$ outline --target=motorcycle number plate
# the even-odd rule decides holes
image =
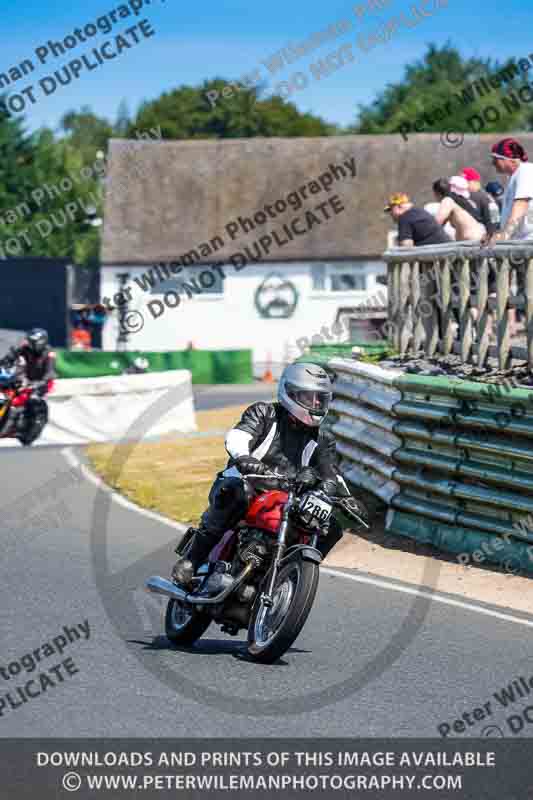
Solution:
[[[320,522],[325,523],[330,517],[332,512],[332,508],[331,504],[312,494],[308,494],[303,499],[301,510],[320,520]]]

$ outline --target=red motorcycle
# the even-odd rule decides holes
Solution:
[[[321,553],[317,548],[319,537],[327,535],[334,507],[340,508],[362,527],[368,528],[363,507],[361,517],[349,509],[343,508],[346,498],[333,497],[318,485],[314,488],[303,486],[277,473],[270,473],[259,476],[246,476],[247,483],[252,485],[257,494],[251,501],[244,519],[226,533],[210,554],[208,561],[199,567],[193,579],[194,587],[189,591],[172,581],[156,576],[149,579],[146,585],[148,591],[169,597],[165,621],[166,635],[175,644],[190,646],[204,633],[213,621],[221,626],[222,631],[234,636],[243,628],[248,630],[247,648],[250,658],[261,663],[274,663],[290,648],[302,629],[312,608],[318,585]],[[188,534],[179,545],[177,552],[185,553]]]
[[[22,418],[25,413],[25,409],[33,393],[33,387],[18,376],[17,371],[0,368],[0,438],[16,438],[25,446],[29,446],[40,434],[48,419],[47,406],[44,400],[40,398],[35,410],[37,428],[29,438],[22,424]],[[53,382],[49,381],[48,391],[52,388]]]

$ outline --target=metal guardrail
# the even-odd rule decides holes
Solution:
[[[403,354],[424,350],[427,356],[458,354],[463,362],[485,366],[488,358],[497,358],[500,369],[505,369],[516,359],[528,361],[529,369],[533,368],[533,243],[507,241],[489,249],[467,243],[455,243],[414,248],[395,248],[387,250],[383,256],[388,265],[389,333],[394,349]],[[509,311],[520,308],[525,314],[526,346],[512,345],[510,336]],[[492,312],[496,320],[496,346],[489,343]]]
[[[341,471],[351,483],[373,493],[388,505],[387,531],[414,538],[457,553],[472,552],[481,547],[492,554],[486,558],[498,562],[512,558],[528,572],[533,572],[533,526],[528,524],[533,510],[533,408],[523,407],[530,394],[524,390],[512,390],[504,395],[487,397],[484,385],[457,379],[422,377],[346,359],[331,359],[328,365],[335,375],[332,410],[336,416],[331,428],[336,437]]]

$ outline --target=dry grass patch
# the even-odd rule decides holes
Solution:
[[[205,432],[215,430],[228,430],[234,426],[239,420],[245,409],[249,407],[250,403],[242,405],[234,406],[221,409],[215,409],[196,412],[196,419],[199,432]]]
[[[223,435],[201,437],[177,437],[170,441],[101,445],[90,445],[86,451],[92,467],[107,484],[142,506],[156,511],[185,524],[196,524],[200,515],[207,506],[208,493],[217,472],[224,468],[227,460]],[[198,412],[196,416],[199,430],[205,432],[212,430],[226,430],[236,423],[247,405],[243,405],[224,409]]]

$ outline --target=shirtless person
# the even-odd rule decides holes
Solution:
[[[481,221],[481,214],[476,204],[471,200],[467,180],[460,176],[453,176],[450,180],[442,179],[436,180],[432,187],[436,199],[440,201],[440,206],[435,215],[436,221],[443,225],[448,222],[452,225],[456,232],[456,242],[472,241],[481,242],[487,234],[486,228]],[[471,263],[470,290],[472,295],[478,291],[478,265],[475,261]],[[472,320],[477,321],[478,315],[478,307],[471,307]],[[489,336],[491,328],[489,323]],[[458,317],[455,322],[459,322]]]
[[[450,180],[440,179],[433,184],[433,192],[440,205],[435,217],[436,221],[442,225],[450,222],[456,232],[456,241],[480,241],[485,237],[487,232],[485,227],[482,223],[478,208],[470,199],[467,180],[460,176],[453,176]]]

